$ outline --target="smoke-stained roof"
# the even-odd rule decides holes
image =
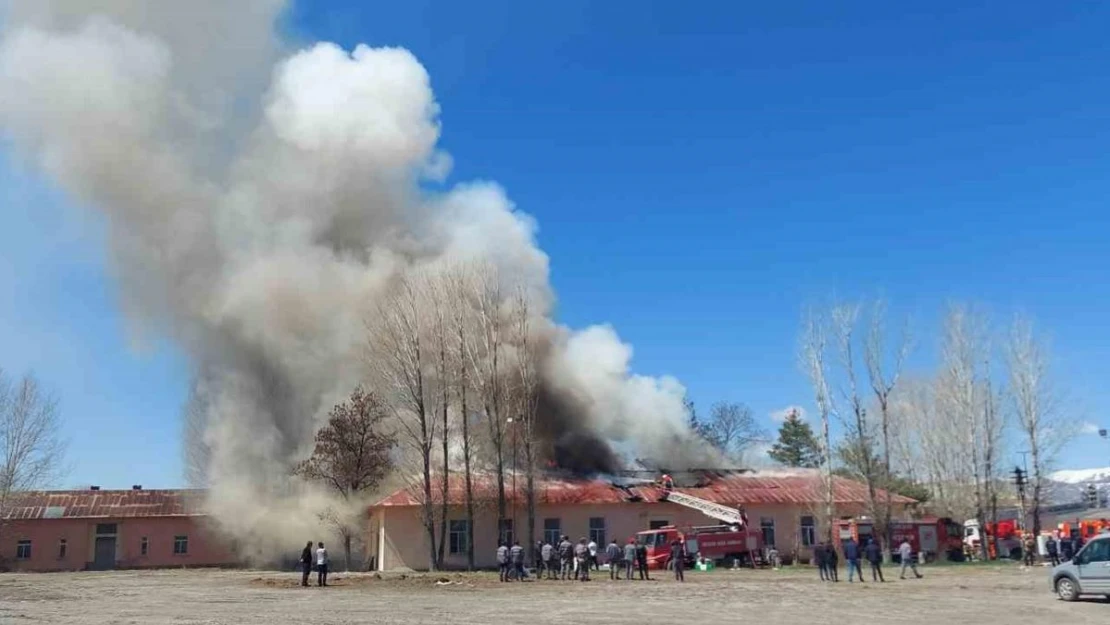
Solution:
[[[698,486],[678,487],[674,490],[717,503],[734,506],[769,504],[817,504],[823,501],[823,479],[819,472],[811,470],[783,470],[764,472],[704,472]],[[537,479],[536,490],[538,504],[615,504],[633,501],[659,502],[663,490],[654,484],[631,485],[614,478],[569,478],[554,476],[546,476]],[[836,503],[864,503],[869,493],[865,484],[841,477],[834,476],[834,498]],[[419,483],[398,490],[375,503],[372,507],[404,507],[420,505],[422,492]],[[473,476],[475,499],[490,500],[496,497],[496,481],[494,475]],[[465,505],[465,486],[463,476],[452,474],[449,479],[448,504]],[[506,477],[506,495],[509,500],[523,501],[524,477],[517,475],[515,492],[512,483],[512,475]],[[892,493],[892,503],[911,504],[916,500]],[[437,478],[433,486],[433,500],[441,502]],[[885,498],[885,492],[879,490],[878,497]]]
[[[179,516],[196,516],[204,514],[201,507],[204,494],[202,490],[110,490],[104,491],[75,490],[71,491],[38,491],[16,494],[6,514],[7,520],[66,519],[78,519],[95,518],[114,519]]]

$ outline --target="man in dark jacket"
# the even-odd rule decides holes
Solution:
[[[534,547],[533,558],[533,565],[537,579],[541,578],[543,569],[542,554],[543,541],[537,541]]]
[[[509,566],[510,562],[509,555],[509,548],[504,542],[500,542],[499,546],[496,553],[496,557],[499,568],[499,575],[501,583],[509,580]]]
[[[827,572],[834,583],[839,581],[838,573],[839,555],[833,543],[828,543],[825,548]]]
[[[1058,541],[1055,536],[1049,536],[1045,545],[1047,554],[1053,567],[1054,567],[1060,564]]]
[[[824,543],[820,543],[813,549],[813,556],[814,562],[819,569],[819,573],[821,581],[828,581],[832,579],[828,572],[828,567],[826,547]]]
[[[609,568],[611,581],[619,579],[619,573],[622,567],[621,560],[622,550],[614,538],[606,548],[606,558]]]
[[[558,551],[561,564],[561,579],[566,580],[569,578],[573,569],[574,560],[573,551],[573,545],[569,540],[568,536],[564,535],[558,547]]]
[[[681,540],[676,538],[670,545],[670,560],[674,573],[676,581],[684,581],[685,555],[685,551],[684,546]]]
[[[636,561],[640,580],[649,580],[651,579],[648,572],[648,563],[647,548],[645,544],[641,543],[637,545],[636,554]]]
[[[313,567],[313,545],[312,541],[308,541],[301,555],[300,562],[302,569],[302,581],[301,585],[304,587],[308,587],[308,579]]]
[[[861,583],[865,582],[860,565],[861,550],[859,545],[853,537],[844,543],[844,555],[847,562],[849,577],[849,583],[853,582],[853,574],[858,573]]]
[[[511,569],[510,578],[515,579],[522,582],[524,578],[524,562],[525,556],[523,548],[515,541],[509,552],[511,563]]]
[[[865,548],[865,556],[870,565],[873,581],[885,582],[881,568],[882,558],[882,551],[877,541],[871,538]],[[861,574],[861,582],[862,580],[862,572]]]

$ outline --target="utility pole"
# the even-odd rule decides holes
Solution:
[[[1014,479],[1014,483],[1019,494],[1021,522],[1020,525],[1023,531],[1026,527],[1026,493],[1025,489],[1026,483],[1026,472],[1020,467],[1015,466],[1012,472]]]

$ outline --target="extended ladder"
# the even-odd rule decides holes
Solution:
[[[710,517],[732,525],[736,525],[743,529],[745,524],[745,520],[739,510],[731,507],[719,504],[676,491],[665,491],[663,500],[697,510]]]

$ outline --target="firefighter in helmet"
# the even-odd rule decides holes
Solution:
[[[664,489],[668,493],[672,491],[674,486],[673,479],[669,474],[664,473],[661,478],[661,482]]]

